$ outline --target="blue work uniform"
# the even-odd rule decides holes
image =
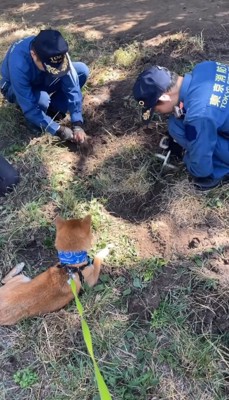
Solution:
[[[18,41],[10,47],[3,61],[1,68],[1,73],[2,77],[0,85],[2,94],[9,102],[18,104],[22,110],[26,119],[32,124],[54,135],[59,128],[59,124],[46,114],[48,107],[56,112],[60,112],[64,114],[69,111],[71,118],[71,122],[83,122],[82,111],[82,97],[81,88],[86,81],[89,74],[89,69],[85,64],[80,62],[72,63],[70,59],[70,69],[67,74],[59,78],[56,78],[47,72],[39,70],[32,58],[30,53],[33,36]]]
[[[184,107],[184,119],[178,119],[174,116],[169,117],[169,133],[175,140],[179,144],[185,149],[184,162],[189,172],[193,177],[200,178],[204,178],[208,177],[216,181],[224,177],[229,174],[229,66],[216,62],[210,61],[206,61],[196,65],[192,72],[184,76],[181,88],[179,101],[183,103]]]

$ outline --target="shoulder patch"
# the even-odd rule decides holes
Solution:
[[[195,127],[191,125],[185,125],[185,134],[186,138],[188,141],[192,141],[196,139],[197,135],[197,132]]]

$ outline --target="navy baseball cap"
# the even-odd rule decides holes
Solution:
[[[166,92],[171,83],[171,74],[169,70],[163,67],[157,66],[153,66],[148,69],[142,72],[138,77],[134,85],[133,89],[133,93],[134,97],[142,108],[142,116],[144,121],[147,121],[151,118],[153,110],[162,94]]]
[[[42,30],[41,29],[40,33],[36,36],[32,42],[32,47],[38,56],[43,65],[45,71],[51,74],[56,77],[60,77],[64,75],[69,71],[70,67],[68,52],[68,44],[63,37],[59,31],[50,29]]]

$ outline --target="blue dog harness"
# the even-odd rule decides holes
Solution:
[[[84,278],[82,272],[85,268],[92,265],[93,264],[93,260],[89,257],[86,251],[74,252],[72,252],[58,251],[58,255],[60,263],[56,266],[59,268],[64,268],[68,274],[71,279],[72,277],[75,272],[78,273],[81,284],[83,284],[84,280]],[[81,263],[86,263],[86,264],[79,267],[75,266],[77,264],[83,264]]]
[[[80,264],[86,261],[88,256],[86,251],[74,252],[66,251],[68,252],[62,251],[58,251],[58,256],[61,263],[62,264]]]

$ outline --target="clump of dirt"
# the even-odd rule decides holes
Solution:
[[[159,255],[168,258],[173,258],[173,256],[188,256],[190,257],[198,253],[203,252],[207,249],[218,248],[216,247],[229,245],[229,241],[227,231],[225,230],[218,231],[218,229],[214,227],[210,227],[206,224],[202,224],[201,228],[195,227],[188,227],[180,228],[169,215],[164,214],[151,222],[151,229],[152,239]]]
[[[157,249],[155,243],[152,241],[152,237],[150,227],[148,223],[142,223],[138,224],[129,224],[128,229],[128,236],[133,238],[134,243],[137,251],[138,256],[143,258],[145,259],[153,257],[157,254]]]

